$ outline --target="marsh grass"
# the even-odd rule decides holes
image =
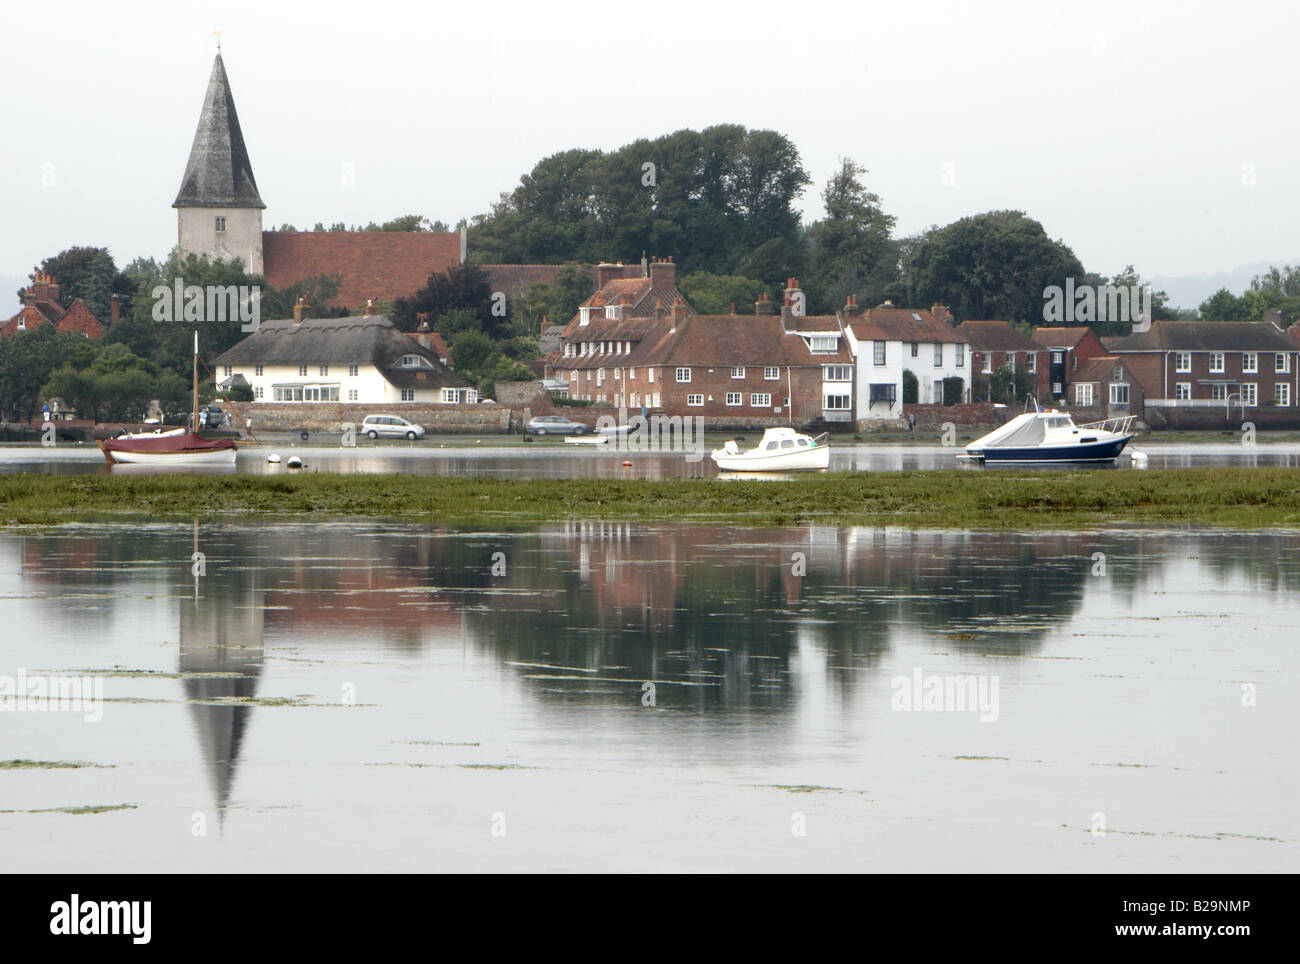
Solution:
[[[1300,471],[1282,468],[1218,468],[1157,470],[1065,471],[1030,468],[1018,471],[953,470],[914,472],[817,474],[784,481],[582,479],[538,480],[318,473],[289,477],[177,475],[135,476],[67,476],[13,475],[0,478],[0,522],[9,525],[47,525],[75,522],[245,517],[276,519],[407,519],[421,524],[488,525],[531,524],[568,518],[655,521],[674,520],[766,526],[820,523],[937,528],[1080,528],[1116,522],[1244,528],[1300,526]]]

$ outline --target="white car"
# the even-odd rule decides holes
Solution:
[[[385,415],[373,415],[365,417],[361,429],[362,433],[373,440],[381,437],[396,438],[405,438],[409,440],[414,440],[425,437],[425,429],[421,426],[411,422],[399,416]]]

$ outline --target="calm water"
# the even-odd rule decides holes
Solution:
[[[513,532],[465,532],[397,525],[245,525],[78,527],[0,533],[0,676],[78,676],[103,682],[102,720],[77,712],[2,711],[0,760],[81,761],[96,767],[0,770],[1,847],[7,870],[871,870],[1294,871],[1300,854],[1296,759],[1300,534],[1129,532],[997,535],[816,527],[775,530],[584,523]],[[899,703],[915,678],[974,681],[989,699],[978,707]],[[72,814],[65,808],[130,806],[126,809]]]
[[[485,476],[516,478],[708,478],[720,474],[705,452],[702,458],[690,462],[685,453],[627,453],[553,442],[507,447],[474,444],[471,439],[442,447],[438,442],[363,445],[351,449],[284,444],[241,447],[235,467],[164,470],[212,473],[283,473],[295,470],[265,462],[268,453],[302,456],[307,471],[402,473],[462,477]],[[1158,443],[1138,446],[1149,456],[1148,469],[1224,466],[1267,466],[1300,467],[1300,445],[1272,443],[1249,447],[1233,443],[1187,445]],[[831,471],[891,471],[949,469],[959,466],[955,456],[965,450],[959,447],[833,443]],[[101,452],[89,446],[63,445],[49,450],[30,446],[0,448],[0,472],[29,472],[55,474],[164,472],[147,466],[106,466]],[[1003,471],[1003,467],[964,466],[972,471]],[[1118,470],[1132,470],[1127,456],[1120,457]]]

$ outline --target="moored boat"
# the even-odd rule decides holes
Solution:
[[[172,465],[234,465],[238,445],[231,439],[204,439],[194,427],[148,433],[125,433],[98,443],[109,463]],[[198,426],[198,336],[196,331],[194,343],[193,406],[194,426]]]
[[[1076,426],[1069,413],[1039,410],[1018,416],[967,446],[966,458],[987,463],[1114,462],[1133,436],[1132,426],[1136,416],[1125,416]]]
[[[721,470],[750,472],[773,471],[823,470],[828,467],[830,454],[827,432],[813,438],[788,427],[767,428],[758,446],[742,452],[734,440],[729,440],[723,448],[711,451],[711,457]]]

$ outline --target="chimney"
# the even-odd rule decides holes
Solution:
[[[652,289],[664,290],[675,287],[675,265],[670,258],[661,259],[655,258],[648,266]]]
[[[686,307],[681,298],[675,298],[671,311],[672,323],[674,330],[685,320],[686,314]]]
[[[36,304],[50,301],[49,292],[49,276],[38,269],[34,274],[34,279],[32,284],[28,290],[32,293],[32,303]]]
[[[951,324],[952,316],[947,306],[936,303],[931,305],[931,312],[936,319],[946,324]]]
[[[416,336],[416,340],[418,344],[427,349],[431,349],[431,329],[427,321],[427,316],[422,313],[423,319],[417,330]]]
[[[304,319],[308,317],[309,311],[309,307],[307,299],[305,295],[298,298],[293,310],[293,321],[295,326],[300,325]]]
[[[755,304],[755,315],[771,315],[775,314],[775,305],[770,300],[766,291],[763,291]]]
[[[117,323],[120,318],[120,300],[118,294],[112,294],[110,300],[110,324]]]
[[[794,310],[796,301],[802,298],[798,280],[794,278],[788,278],[786,284],[781,312],[783,330],[790,332],[796,330],[797,324],[794,320],[797,316]]]
[[[602,262],[596,266],[596,290],[598,291],[605,287],[610,281],[623,277],[623,264],[619,263]]]
[[[1283,328],[1283,314],[1281,308],[1268,308],[1263,313],[1262,320],[1276,328],[1280,332]]]

